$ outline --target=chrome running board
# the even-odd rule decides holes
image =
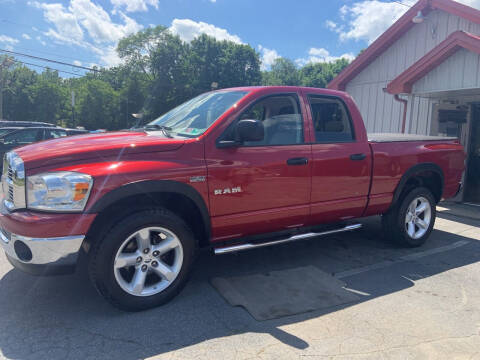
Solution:
[[[216,248],[214,249],[214,253],[217,255],[246,250],[263,247],[270,246],[283,243],[290,242],[307,239],[309,238],[337,233],[355,230],[360,228],[363,226],[360,224],[351,224],[353,225],[348,225],[342,228],[321,232],[313,232],[295,235],[291,236],[287,238],[261,243],[246,243],[224,247]]]

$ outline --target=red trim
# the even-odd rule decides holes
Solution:
[[[480,37],[461,31],[457,31],[453,33],[446,39],[399,75],[387,85],[387,91],[391,94],[411,93],[413,84],[439,65],[458,50],[463,48],[476,53],[480,54]]]
[[[410,9],[375,41],[346,68],[327,85],[327,88],[337,90],[345,90],[347,83],[355,77],[376,58],[380,55],[400,38],[406,32],[415,25],[412,20],[420,10],[426,16],[432,9],[438,9],[463,18],[474,23],[480,24],[480,11],[470,7],[451,0],[420,0]]]

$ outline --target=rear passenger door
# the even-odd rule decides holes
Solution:
[[[254,119],[264,123],[265,135],[263,140],[246,142],[234,148],[220,148],[210,143],[206,148],[206,154],[213,239],[215,241],[283,230],[304,225],[308,218],[310,202],[311,176],[311,146],[305,142],[305,121],[298,95],[294,93],[270,95],[260,98],[240,113],[230,126],[216,141],[234,139],[232,131],[235,123],[242,119]]]
[[[312,172],[312,187],[310,224],[319,224],[344,220],[361,216],[367,203],[370,181],[371,157],[368,142],[357,142],[353,123],[347,107],[340,97],[311,94],[307,93],[305,97],[311,122],[313,139],[312,150],[313,163]]]

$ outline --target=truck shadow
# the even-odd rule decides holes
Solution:
[[[191,280],[183,292],[169,304],[159,308],[139,313],[126,313],[115,310],[98,295],[83,275],[56,277],[33,277],[11,269],[0,280],[0,350],[4,357],[17,359],[38,358],[58,359],[95,358],[136,359],[158,355],[207,341],[244,333],[269,334],[285,344],[298,349],[308,348],[308,342],[284,331],[279,327],[318,317],[414,286],[417,280],[480,261],[479,232],[472,238],[436,229],[427,244],[419,249],[404,249],[393,246],[382,238],[378,218],[364,220],[364,228],[360,231],[303,242],[214,257],[206,252],[200,254]],[[228,305],[209,283],[209,279],[216,276],[242,275],[297,267],[312,265],[333,275],[361,267],[368,269],[342,279],[350,288],[367,294],[358,302],[314,312],[261,322],[254,320],[244,309]],[[459,242],[463,244],[443,252],[432,252],[418,260],[397,261],[409,255],[446,247]],[[367,266],[390,260],[393,265],[371,271]],[[2,257],[0,269],[9,268]]]

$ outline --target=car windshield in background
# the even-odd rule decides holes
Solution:
[[[217,92],[212,92],[200,95],[175,108],[148,124],[147,126],[156,126],[168,128],[169,134],[184,137],[198,137],[203,133],[224,113],[234,104],[248,93],[245,91],[221,91]]]
[[[4,135],[10,132],[17,130],[16,128],[0,128],[0,136]]]

